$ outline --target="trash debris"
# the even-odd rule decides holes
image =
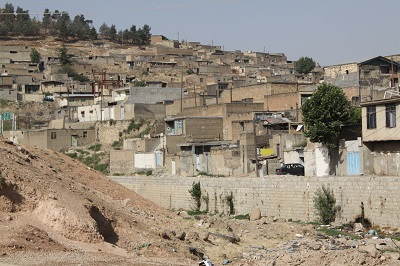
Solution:
[[[224,265],[226,265],[232,262],[231,260],[225,260],[221,263]]]
[[[199,266],[213,266],[212,262],[209,260],[203,260],[199,262]]]

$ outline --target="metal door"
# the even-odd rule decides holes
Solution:
[[[156,166],[162,166],[162,154],[161,152],[157,152],[155,153],[156,157]]]
[[[78,136],[76,135],[72,135],[71,138],[71,146],[73,147],[77,147],[78,145]]]
[[[360,173],[360,155],[358,151],[350,151],[352,152],[348,152],[348,174],[351,175],[359,175]]]

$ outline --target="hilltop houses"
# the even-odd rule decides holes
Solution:
[[[301,107],[323,81],[341,87],[353,106],[361,106],[363,117],[362,126],[344,127],[341,136],[340,154],[335,160],[335,174],[340,175],[379,174],[399,175],[399,169],[388,167],[389,163],[398,164],[399,152],[396,135],[399,100],[399,56],[379,56],[365,61],[322,67],[317,66],[310,74],[300,74],[295,71],[293,61],[289,61],[283,53],[274,54],[248,51],[223,51],[220,46],[206,45],[195,42],[180,43],[157,35],[151,37],[151,46],[140,49],[105,53],[70,51],[71,67],[83,78],[79,81],[60,72],[60,61],[54,53],[43,55],[41,63],[31,64],[29,55],[32,47],[24,46],[0,46],[0,60],[2,67],[0,78],[0,99],[18,101],[53,102],[55,110],[54,120],[44,122],[44,129],[21,129],[2,133],[17,143],[35,144],[40,147],[61,150],[89,144],[95,141],[111,143],[118,141],[123,143],[121,147],[110,150],[110,172],[131,174],[142,169],[162,169],[171,174],[190,176],[201,174],[224,176],[255,174],[262,176],[275,173],[275,169],[282,163],[300,163],[305,165],[306,175],[317,175],[322,176],[327,174],[326,149],[317,144],[308,143],[303,134]],[[132,138],[126,134],[127,125],[136,121],[154,121],[140,124],[137,130],[142,130],[147,124],[146,132]]]

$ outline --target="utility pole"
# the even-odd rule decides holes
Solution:
[[[194,97],[195,103],[195,107],[197,107],[196,93],[196,85],[195,84],[193,85],[194,91]]]
[[[180,103],[180,111],[182,114],[183,110],[183,71],[181,74],[181,86],[180,90],[181,88]]]
[[[253,128],[254,144],[254,149],[255,159],[256,177],[260,177],[259,174],[258,168],[259,168],[258,160],[257,145],[256,128],[256,118],[254,113],[253,122]]]

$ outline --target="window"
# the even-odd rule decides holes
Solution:
[[[56,139],[56,132],[51,132],[51,139]]]
[[[389,74],[390,73],[389,70],[390,72],[390,67],[388,66],[382,66],[380,67],[381,73],[382,74]]]
[[[372,129],[376,128],[376,106],[367,106],[367,129]]]
[[[391,105],[386,105],[386,127],[391,128],[397,127],[396,126],[396,105],[394,104],[389,104]]]
[[[81,111],[81,117],[84,118],[85,116],[85,111]]]
[[[83,138],[87,138],[88,136],[88,132],[87,131],[83,131]]]

